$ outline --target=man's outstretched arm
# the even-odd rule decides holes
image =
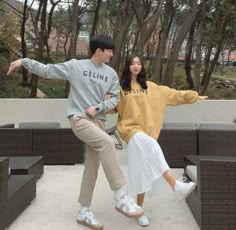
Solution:
[[[31,73],[35,74],[41,77],[49,79],[68,80],[68,76],[70,76],[71,69],[72,69],[71,65],[72,61],[71,60],[63,63],[53,64],[47,64],[41,63],[35,60],[27,58],[22,58],[24,59],[19,59],[11,63],[8,70],[7,75],[11,74],[15,69],[22,66],[26,69]]]

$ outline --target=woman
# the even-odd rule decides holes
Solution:
[[[187,103],[191,103],[208,98],[205,96],[199,96],[197,92],[193,91],[180,91],[164,86],[160,86],[152,82],[146,80],[146,72],[139,56],[133,54],[126,61],[120,81],[121,88],[120,97],[120,101],[116,109],[118,116],[117,130],[120,136],[128,145],[128,192],[132,195],[137,195],[137,204],[143,207],[145,193],[149,191],[154,187],[162,175],[172,188],[177,198],[181,201],[190,194],[194,189],[196,185],[194,182],[184,183],[183,180],[176,180],[165,159],[162,151],[157,141],[163,121],[163,119],[166,105],[178,105]],[[144,226],[149,225],[149,219],[145,214],[137,219],[139,225]]]

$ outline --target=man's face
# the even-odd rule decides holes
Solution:
[[[103,52],[100,48],[99,51],[99,53],[100,61],[104,63],[108,63],[112,57],[113,55],[113,50],[111,49],[104,49],[104,50]]]

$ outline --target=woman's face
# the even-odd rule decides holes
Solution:
[[[131,63],[129,68],[131,73],[131,77],[133,78],[137,78],[138,74],[140,73],[142,69],[142,65],[140,59],[138,57],[134,57]]]

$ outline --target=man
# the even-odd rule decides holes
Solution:
[[[135,218],[142,216],[143,212],[142,208],[136,205],[131,197],[127,196],[121,187],[126,184],[122,171],[118,164],[113,138],[104,132],[105,126],[106,112],[112,109],[118,104],[119,98],[119,80],[116,72],[105,63],[109,62],[113,54],[114,45],[113,41],[109,36],[103,35],[98,35],[90,40],[90,48],[92,55],[91,59],[81,60],[77,60],[73,59],[67,62],[59,64],[51,64],[45,65],[36,61],[27,58],[21,59],[11,63],[7,75],[8,75],[16,68],[23,66],[30,72],[46,78],[68,80],[70,83],[70,91],[68,99],[67,117],[69,118],[71,127],[74,133],[78,138],[86,143],[85,167],[81,185],[81,189],[79,198],[80,208],[77,220],[78,223],[86,226],[92,229],[99,230],[103,229],[103,224],[97,220],[93,213],[89,210],[95,185],[97,179],[99,164],[101,163],[111,189],[114,191],[115,201],[115,209],[128,217]],[[113,94],[110,99],[104,101],[104,96],[109,93]]]

